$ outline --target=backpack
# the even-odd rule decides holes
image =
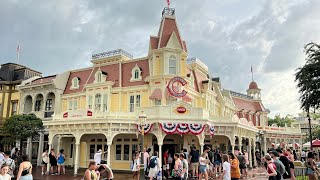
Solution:
[[[157,164],[157,157],[153,156],[155,157],[152,157],[150,160],[149,167],[151,168],[155,168]]]

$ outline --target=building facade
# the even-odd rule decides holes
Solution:
[[[22,65],[13,63],[5,63],[7,64],[2,64],[0,68],[0,127],[1,129],[6,119],[14,115],[19,113],[20,95],[20,93],[17,88],[17,85],[21,84],[22,81],[33,77],[41,77],[42,74],[39,72]],[[4,146],[0,143],[0,147],[2,150],[6,150],[10,148],[11,147]],[[0,142],[4,136],[0,134]]]
[[[208,68],[199,58],[189,58],[186,42],[182,38],[176,21],[174,9],[165,8],[162,15],[159,31],[156,36],[150,36],[148,56],[140,58],[135,58],[129,53],[121,49],[92,55],[92,66],[87,68],[74,70],[64,74],[58,84],[57,76],[37,79],[20,86],[23,101],[21,107],[25,113],[32,112],[43,118],[48,135],[48,148],[64,149],[67,156],[66,165],[74,166],[74,173],[77,174],[79,168],[85,168],[99,149],[107,153],[103,157],[113,169],[124,170],[129,170],[134,151],[150,148],[154,151],[159,151],[160,161],[164,150],[168,149],[172,152],[179,152],[182,148],[187,149],[194,145],[201,152],[205,145],[220,149],[224,152],[239,150],[247,150],[249,154],[250,166],[254,166],[253,153],[264,143],[263,151],[266,152],[266,148],[273,140],[273,134],[283,133],[281,128],[272,128],[267,125],[267,116],[269,111],[264,108],[261,99],[260,90],[255,82],[251,83],[246,95],[223,89],[219,78],[210,77]],[[46,118],[48,104],[54,108],[54,112],[49,112],[51,116]],[[38,153],[44,148],[40,139]],[[255,143],[261,134],[263,142]],[[55,99],[55,102],[48,103],[48,99]],[[268,139],[265,134],[271,134]]]

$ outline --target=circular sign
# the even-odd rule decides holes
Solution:
[[[176,77],[172,78],[169,82],[167,86],[168,91],[172,97],[173,96],[179,98],[183,97],[188,93],[184,90],[183,90],[180,92],[178,92],[178,90],[174,88],[174,83],[178,83],[182,85],[183,86],[185,86],[187,83],[187,81],[180,77]]]
[[[177,107],[176,110],[178,113],[185,113],[186,112],[186,108],[181,106],[179,107]]]

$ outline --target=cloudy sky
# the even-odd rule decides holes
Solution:
[[[171,0],[171,7],[176,8],[176,15],[181,35],[187,43],[190,57],[196,56],[208,65],[212,75],[220,77],[224,88],[245,93],[251,80],[250,66],[253,65],[254,73],[254,79],[262,90],[264,105],[272,111],[271,116],[279,113],[282,115],[299,113],[299,107],[298,94],[294,80],[295,69],[304,63],[304,57],[303,46],[310,41],[320,43],[320,0],[212,0]],[[156,35],[159,27],[162,9],[166,4],[166,0],[76,0],[54,1],[32,0],[0,0],[0,63],[16,62],[16,49],[19,42],[21,46],[21,54],[20,63],[42,72],[46,75],[56,74],[67,70],[91,66],[90,57],[94,53],[121,48],[131,53],[136,57],[142,57],[147,54],[149,38],[150,35]]]

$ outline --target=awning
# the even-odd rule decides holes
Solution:
[[[149,98],[151,100],[161,100],[162,98],[162,92],[160,88],[156,88],[158,89],[155,89]]]
[[[182,96],[182,100],[186,102],[191,102],[193,100],[187,95],[186,94],[183,98]]]

